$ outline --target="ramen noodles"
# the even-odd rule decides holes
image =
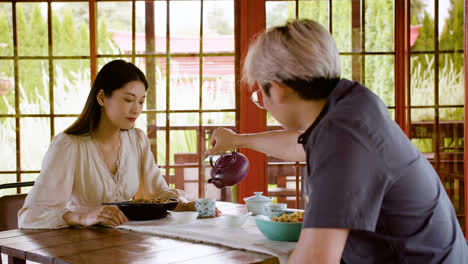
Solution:
[[[134,200],[130,200],[130,202],[135,203],[148,203],[157,204],[161,203],[174,202],[174,200],[168,199],[132,199]]]
[[[303,221],[304,213],[303,211],[297,211],[291,214],[284,213],[280,216],[276,217],[277,216],[273,216],[271,219],[271,221],[280,222],[301,222]]]

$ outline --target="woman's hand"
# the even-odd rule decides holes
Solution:
[[[210,143],[213,147],[205,152],[205,156],[223,153],[241,147],[239,140],[241,135],[240,135],[229,129],[223,128],[218,128],[213,131],[210,141]]]
[[[179,202],[174,210],[175,211],[196,211],[195,202],[193,201],[179,201]]]
[[[122,224],[128,221],[124,214],[115,206],[106,205],[97,208],[87,213],[79,214],[80,213],[69,212],[63,215],[63,219],[70,225],[77,225],[86,226],[86,227],[98,224],[110,226],[117,226]]]

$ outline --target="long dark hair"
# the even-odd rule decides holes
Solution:
[[[63,132],[72,135],[86,135],[96,129],[101,117],[101,107],[96,98],[100,90],[103,90],[106,96],[111,96],[114,91],[122,87],[129,82],[134,81],[141,81],[144,85],[146,91],[148,88],[148,83],[146,78],[142,71],[132,63],[121,60],[114,60],[104,65],[97,75],[93,83],[85,105],[78,119],[69,127]]]

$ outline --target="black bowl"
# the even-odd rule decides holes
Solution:
[[[168,199],[168,202],[155,203],[135,202],[128,201],[124,202],[102,203],[102,205],[117,205],[118,207],[124,214],[129,220],[136,221],[151,220],[163,218],[167,216],[167,210],[174,210],[178,203],[178,199]]]

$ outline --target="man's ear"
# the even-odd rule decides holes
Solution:
[[[272,100],[274,100],[278,103],[281,104],[285,102],[288,96],[288,91],[289,93],[288,87],[275,81],[273,81],[271,82],[270,93]]]
[[[101,89],[98,93],[96,97],[97,101],[100,106],[104,106],[104,101],[105,95],[103,90]]]

